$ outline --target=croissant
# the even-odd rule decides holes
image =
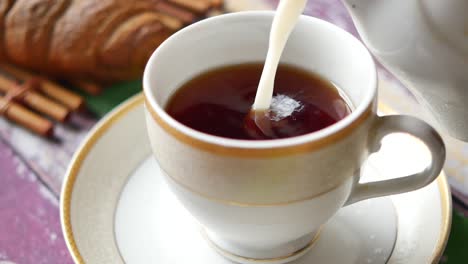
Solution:
[[[62,78],[81,79],[89,79],[103,81],[127,80],[140,77],[148,58],[158,45],[174,32],[183,26],[205,16],[210,10],[221,7],[221,2],[217,0],[61,0],[0,0],[0,61],[6,61],[42,73]]]

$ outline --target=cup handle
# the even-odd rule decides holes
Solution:
[[[346,203],[348,205],[363,200],[371,198],[407,192],[421,188],[427,185],[437,178],[441,171],[445,160],[446,152],[444,143],[441,137],[436,130],[426,123],[414,117],[402,115],[390,115],[378,117],[373,128],[373,136],[370,140],[370,147],[374,150],[379,150],[382,138],[389,134],[400,132],[407,133],[420,139],[428,148],[431,153],[431,162],[425,169],[420,172],[410,175],[402,177],[380,181],[371,182],[362,184],[356,183],[351,194]]]

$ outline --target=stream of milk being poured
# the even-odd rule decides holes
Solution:
[[[307,0],[280,0],[275,15],[270,32],[269,45],[267,56],[257,91],[254,103],[252,107],[252,111],[260,111],[273,110],[276,108],[285,110],[284,108],[277,105],[273,108],[269,108],[272,102],[274,83],[276,73],[282,52],[289,37],[305,7]],[[292,104],[290,100],[294,100],[295,99],[283,100],[273,100],[274,104],[289,102],[289,106],[300,107],[299,101],[297,104]],[[292,110],[286,112],[294,112],[294,108]]]
[[[252,109],[246,119],[246,131],[254,137],[275,137],[272,127],[272,122],[278,122],[285,118],[302,109],[301,103],[290,97],[278,94],[273,99],[274,82],[276,73],[282,52],[289,37],[305,7],[307,0],[280,0],[270,31],[269,46],[266,59]]]

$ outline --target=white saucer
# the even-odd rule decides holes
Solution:
[[[159,174],[158,164],[151,156],[141,164],[131,176],[120,197],[115,215],[115,232],[117,244],[122,256],[126,263],[216,263],[223,264],[231,263],[215,252],[206,241],[199,225],[171,193],[163,181],[163,176]],[[298,253],[308,253],[304,256],[294,263],[346,263],[351,259],[353,263],[385,263],[393,249],[397,232],[397,218],[392,201],[388,198],[380,198],[357,204],[344,208],[329,223],[325,225],[317,236],[309,252],[305,250]],[[337,254],[331,249],[337,249],[347,254]],[[365,219],[366,223],[364,226],[361,219]],[[263,263],[258,260],[250,263]],[[303,254],[294,254],[296,258]],[[276,263],[270,260],[264,263]],[[238,258],[241,262],[246,260]]]
[[[76,263],[184,263],[217,264],[232,263],[217,253],[230,254],[225,252],[216,252],[204,237],[199,225],[168,190],[159,174],[157,162],[152,158],[144,124],[143,97],[139,95],[126,102],[103,119],[90,134],[73,159],[66,176],[62,193],[61,208],[62,225],[68,247]],[[445,176],[441,175],[437,181],[420,190],[405,194],[364,201],[342,209],[322,229],[320,233],[307,249],[294,254],[290,259],[298,258],[293,264],[330,263],[437,263],[443,251],[448,235],[451,218],[451,199]],[[417,170],[425,164],[426,154],[413,138],[395,136],[384,142],[384,153],[374,156],[364,170],[363,180],[400,175]],[[405,159],[414,160],[415,155],[421,159],[417,162],[396,168],[392,164],[404,164]],[[278,263],[282,260],[251,260],[251,263]],[[239,257],[230,255],[231,260]],[[401,152],[402,145],[406,151]]]

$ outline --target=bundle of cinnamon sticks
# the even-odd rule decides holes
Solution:
[[[52,81],[5,63],[0,63],[0,114],[10,120],[42,136],[49,137],[53,135],[53,121],[39,115],[39,113],[53,120],[60,122],[66,122],[71,112],[81,110],[84,106],[84,99],[75,93]]]

